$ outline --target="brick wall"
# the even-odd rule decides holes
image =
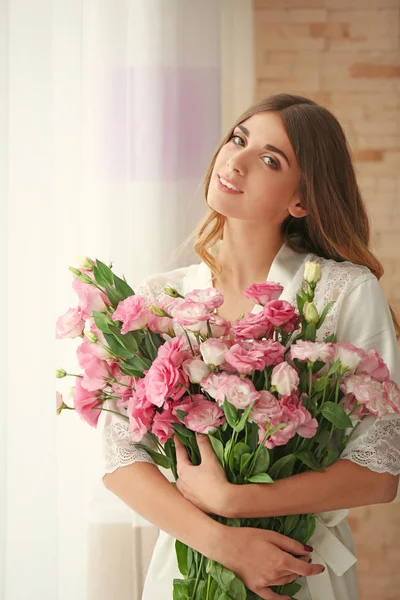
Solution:
[[[359,181],[371,218],[374,250],[383,263],[386,273],[382,281],[387,297],[400,315],[400,269],[398,265],[400,254],[400,0],[253,0],[254,10],[256,61],[256,100],[276,92],[289,92],[307,96],[332,110],[344,127],[351,146]],[[361,600],[394,600],[399,597],[400,573],[398,566],[400,558],[400,514],[399,501],[392,504],[361,508],[351,511],[351,521],[358,551]]]

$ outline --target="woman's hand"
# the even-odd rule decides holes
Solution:
[[[311,558],[307,555],[313,549],[276,532],[252,528],[227,527],[221,537],[220,547],[218,551],[221,557],[220,562],[233,572],[247,587],[265,600],[290,600],[289,596],[275,594],[269,586],[283,585],[293,582],[301,576],[315,576],[325,570],[321,564],[310,564]],[[292,555],[301,556],[297,558]]]
[[[218,460],[206,435],[195,434],[201,455],[201,464],[197,466],[192,465],[189,459],[185,448],[176,435],[174,439],[176,451],[178,480],[176,486],[183,496],[203,511],[209,514],[217,514],[224,517],[224,506],[226,509],[226,500],[232,486],[227,479],[224,471]]]

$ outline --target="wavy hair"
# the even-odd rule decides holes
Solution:
[[[365,205],[358,186],[347,140],[342,127],[330,111],[307,98],[288,94],[277,94],[261,100],[246,110],[240,117],[215,151],[205,176],[205,198],[207,198],[212,174],[218,153],[229,140],[235,128],[253,115],[268,111],[279,113],[301,171],[300,190],[302,205],[308,212],[307,217],[295,218],[289,215],[282,225],[285,241],[294,250],[300,252],[306,251],[335,261],[347,261],[368,267],[379,281],[384,272],[383,266],[370,249],[370,226]],[[221,265],[209,250],[223,235],[225,217],[211,208],[208,214],[199,225],[193,249],[217,276],[221,271]],[[392,309],[390,308],[397,336],[400,334],[400,325]]]

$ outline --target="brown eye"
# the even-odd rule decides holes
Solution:
[[[245,142],[242,137],[236,134],[232,134],[229,141],[234,141],[232,142],[236,145],[244,145],[245,143]]]
[[[280,166],[280,164],[277,160],[270,156],[264,156],[263,159],[265,163],[268,166],[273,169],[278,170],[279,170]]]

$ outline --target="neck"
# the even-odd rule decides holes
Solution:
[[[220,244],[218,255],[218,261],[222,264],[223,270],[218,278],[219,282],[229,282],[229,287],[233,289],[242,290],[252,284],[266,281],[272,264],[284,241],[280,230],[273,229],[267,230],[264,223],[261,228],[251,221],[227,220],[224,226],[223,239]]]

